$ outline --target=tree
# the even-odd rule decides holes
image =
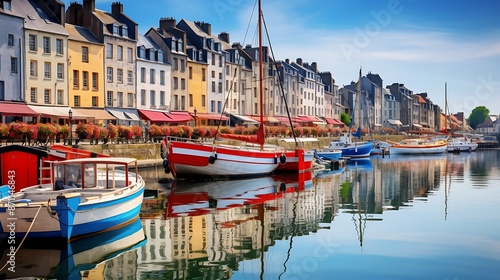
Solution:
[[[341,114],[340,118],[343,123],[347,126],[350,126],[351,121],[350,116],[346,113],[341,113]]]
[[[468,121],[470,126],[474,129],[480,124],[484,122],[488,117],[490,112],[485,106],[477,106],[477,107],[473,109],[467,120]]]

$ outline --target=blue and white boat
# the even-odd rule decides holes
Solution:
[[[317,149],[314,151],[316,156],[321,159],[326,160],[332,161],[339,160],[342,155],[342,150],[338,149],[324,148],[322,149]]]
[[[143,200],[145,182],[137,172],[138,168],[137,160],[132,158],[87,158],[66,160],[53,162],[51,168],[50,183],[35,185],[15,193],[15,174],[12,174],[11,185],[0,186],[0,219],[1,227],[0,236],[10,238],[21,238],[27,234],[31,238],[55,238],[69,240],[123,225],[138,217]]]
[[[338,149],[342,151],[342,157],[351,158],[360,158],[369,157],[371,153],[373,146],[372,142],[357,142],[353,141],[353,136],[360,136],[361,132],[359,128],[356,133],[352,134],[353,133],[344,133],[341,135],[339,140],[332,140],[328,148],[331,149]]]

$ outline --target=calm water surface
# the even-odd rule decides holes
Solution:
[[[58,251],[65,269],[32,256],[44,253],[31,250],[26,256],[15,276],[54,276],[56,271],[79,274],[92,279],[105,277],[112,279],[395,279],[500,279],[500,149],[474,153],[451,154],[439,156],[407,156],[373,157],[368,161],[351,162],[341,171],[306,174],[302,176],[279,176],[224,182],[158,184],[157,180],[163,176],[161,167],[141,170],[150,188],[158,187],[158,191],[148,193],[143,208],[141,221],[146,239],[136,227],[129,228],[127,234],[118,234],[102,247],[95,246],[95,241],[90,241],[81,248],[108,253],[98,258],[82,257],[68,266],[67,250]],[[106,244],[120,244],[121,250]],[[33,269],[46,267],[45,273]],[[97,265],[82,264],[101,262]]]

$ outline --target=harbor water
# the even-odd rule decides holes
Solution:
[[[140,173],[148,182],[140,220],[114,233],[82,240],[78,243],[60,247],[29,244],[19,250],[16,260],[16,272],[0,271],[0,277],[44,277],[62,279],[262,279],[500,279],[500,150],[484,150],[471,153],[447,154],[432,156],[373,156],[368,160],[351,161],[339,170],[306,173],[299,175],[281,175],[241,180],[193,182],[157,182],[164,177],[162,166],[142,169]],[[2,266],[8,259],[8,249],[3,249]]]

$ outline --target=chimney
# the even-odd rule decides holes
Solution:
[[[312,68],[316,71],[317,71],[317,63],[316,62],[312,62],[311,65]]]
[[[219,37],[225,42],[229,44],[230,42],[230,38],[228,33],[227,32],[223,32],[219,34]]]
[[[253,47],[252,46],[251,44],[247,44],[245,47],[245,49],[249,49]]]
[[[123,13],[123,5],[119,2],[113,2],[112,5],[112,13],[114,16],[119,18]]]
[[[209,35],[211,35],[211,24],[203,22],[202,23],[201,27],[203,31]]]
[[[82,5],[75,2],[71,3],[66,12],[66,22],[70,24],[81,26],[83,26],[82,21],[82,15],[83,9]]]
[[[240,42],[234,42],[231,46],[232,48],[239,49],[242,47]]]
[[[302,66],[303,64],[302,58],[297,58],[296,61],[296,63]]]
[[[287,58],[286,57],[285,62],[288,64],[290,64],[290,60]]]
[[[91,29],[92,21],[92,13],[95,12],[95,0],[84,0],[83,3],[83,11],[80,15],[80,13],[77,14],[78,18],[77,22],[81,23],[83,27],[85,27],[89,29]]]
[[[176,27],[176,22],[175,18],[171,17],[164,17],[166,18],[161,18],[159,24],[160,24],[159,28],[166,31],[171,29],[172,28]]]

